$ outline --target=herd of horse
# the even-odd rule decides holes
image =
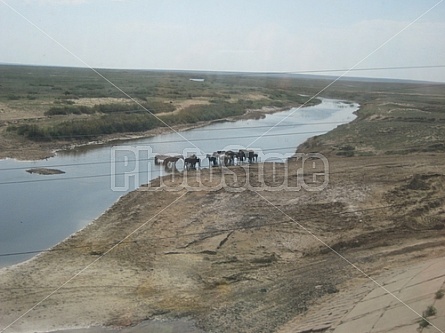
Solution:
[[[247,162],[250,164],[258,161],[258,154],[251,150],[242,149],[237,152],[231,151],[216,151],[211,154],[207,154],[205,158],[209,160],[209,166],[215,167],[222,166],[231,166]],[[184,166],[186,170],[196,169],[196,168],[201,166],[201,159],[194,154],[185,158],[181,155],[169,156],[171,155],[155,155],[154,161],[156,165],[162,165],[168,170],[173,170],[176,166],[176,162],[180,159],[184,161]]]
[[[229,166],[246,162],[251,163],[257,162],[258,158],[258,154],[251,150],[244,150],[242,149],[237,152],[231,151],[215,151],[212,155],[208,154],[206,156],[209,160],[209,165],[214,166]]]

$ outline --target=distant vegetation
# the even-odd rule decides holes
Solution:
[[[100,135],[117,133],[134,132],[141,132],[156,128],[184,124],[193,124],[202,121],[210,121],[229,117],[242,115],[251,104],[244,101],[234,104],[225,102],[206,105],[197,105],[186,108],[175,114],[165,114],[157,117],[144,110],[137,112],[127,113],[120,111],[110,112],[99,117],[86,121],[83,119],[76,119],[65,121],[51,125],[43,126],[45,125],[26,124],[15,126],[9,126],[7,131],[14,131],[18,134],[35,141],[46,141],[54,139],[81,139],[85,137],[95,137]],[[90,113],[96,108],[87,108],[84,113]],[[71,109],[74,107],[66,107],[61,110]],[[75,110],[84,110],[84,108],[75,108]]]
[[[95,110],[92,108],[84,106],[63,106],[61,107],[53,107],[48,110],[44,114],[48,116],[57,115],[61,115],[76,114],[80,115],[81,114],[90,114],[95,113]]]
[[[117,89],[89,69],[79,68],[16,66],[0,65],[0,100],[23,100],[30,96],[42,100],[60,101],[68,99],[91,98],[126,98],[130,97],[143,101],[151,102],[155,99],[165,102],[198,98],[205,98],[218,100],[241,99],[252,93],[260,93],[272,100],[281,101],[286,105],[292,102],[304,102],[308,99],[299,95],[312,93],[313,88],[301,84],[301,80],[263,75],[247,74],[199,73],[200,77],[204,78],[205,82],[193,82],[188,79],[197,73],[178,71],[111,70],[107,69],[97,70],[121,90]],[[129,96],[123,95],[123,91]]]
[[[142,132],[153,128],[209,121],[242,115],[249,109],[259,109],[263,107],[291,107],[297,105],[314,105],[320,101],[315,99],[306,104],[310,96],[318,95],[322,91],[323,97],[341,99],[358,102],[361,106],[357,114],[359,120],[340,126],[326,134],[315,137],[301,145],[300,151],[316,151],[345,157],[386,154],[407,154],[418,151],[429,152],[445,151],[445,110],[444,106],[445,85],[429,83],[347,81],[339,80],[333,86],[330,78],[304,78],[293,75],[279,75],[194,72],[176,71],[98,70],[123,91],[118,90],[89,69],[0,65],[0,102],[8,112],[15,109],[16,114],[1,118],[5,111],[0,110],[0,135],[8,136],[8,140],[27,138],[34,141],[72,140],[87,140],[109,134],[131,132]],[[195,77],[203,78],[203,82],[189,81]]]
[[[147,112],[156,114],[157,113],[171,112],[175,110],[174,106],[168,103],[164,103],[156,102],[157,103],[123,104],[101,104],[90,107],[79,105],[61,106],[55,107],[51,107],[47,112],[46,110],[45,115],[49,116],[53,115],[84,114],[104,113],[102,114],[116,113]]]
[[[184,124],[192,124],[203,121],[209,121],[242,115],[249,109],[258,109],[264,107],[289,107],[305,103],[308,99],[300,94],[307,93],[295,80],[288,78],[284,80],[267,76],[213,73],[200,73],[199,77],[206,79],[202,82],[189,81],[196,74],[183,72],[140,71],[130,70],[99,70],[103,75],[126,93],[126,95],[105,81],[90,69],[19,66],[0,66],[0,100],[20,107],[32,108],[45,117],[31,122],[24,120],[11,124],[6,128],[9,134],[16,134],[35,141],[48,141],[58,139],[79,139],[95,137],[108,134],[146,131],[154,128]],[[116,98],[123,99],[122,103],[102,103],[92,106],[84,106],[81,100],[87,98]],[[184,101],[188,101],[181,109],[176,108]],[[312,100],[309,105],[317,104],[320,100]]]

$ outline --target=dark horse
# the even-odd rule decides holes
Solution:
[[[249,150],[248,153],[247,158],[249,162],[250,163],[257,162],[258,158],[258,154],[253,151],[254,150]]]
[[[227,166],[234,165],[235,163],[235,157],[237,157],[237,154],[235,152],[231,151],[226,151],[224,157],[224,165]]]
[[[214,167],[218,166],[218,156],[214,153],[213,155],[207,154],[206,156],[209,160],[209,165],[213,166]]]
[[[239,163],[242,164],[246,158],[246,155],[244,150],[239,150],[239,151],[236,155],[237,158]]]
[[[252,150],[239,150],[239,151],[237,154],[238,158],[240,162],[245,162],[243,161],[248,160],[249,163],[257,162],[258,158],[258,154],[256,153]]]
[[[191,155],[191,156],[184,159],[185,167],[186,170],[195,169],[197,169],[196,168],[197,163],[200,168],[200,158],[199,158],[195,155]]]

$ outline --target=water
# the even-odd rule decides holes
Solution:
[[[98,327],[95,327],[83,329],[71,329],[51,332],[53,333],[138,333],[142,332],[157,333],[205,333],[204,331],[196,327],[190,320],[184,319],[175,319],[173,320],[150,320],[144,321],[130,328],[118,329],[114,329]]]
[[[182,137],[175,133],[123,143],[116,146],[103,146],[59,152],[55,157],[48,160],[23,162],[14,160],[0,160],[0,267],[20,262],[30,258],[34,253],[8,256],[4,254],[31,252],[46,249],[53,246],[75,232],[81,229],[101,214],[124,194],[135,187],[159,176],[161,171],[159,166],[155,166],[152,160],[148,160],[150,150],[154,154],[198,152],[209,153],[229,147],[248,146],[256,150],[261,149],[263,156],[269,154],[290,154],[295,152],[296,147],[308,138],[328,131],[343,123],[352,121],[355,117],[352,113],[358,109],[358,105],[333,100],[323,99],[322,103],[316,106],[271,114],[262,119],[213,124],[204,128],[181,132]],[[29,174],[24,170],[38,167],[56,168],[65,171],[63,175],[47,175]],[[136,183],[125,184],[124,177],[118,174],[137,170],[139,176],[131,180]],[[267,133],[265,132],[277,123],[278,125]],[[205,167],[209,165],[205,160],[201,166]],[[133,159],[140,159],[137,163]],[[115,171],[118,175],[112,176]]]

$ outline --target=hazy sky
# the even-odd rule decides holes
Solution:
[[[386,67],[445,65],[445,0],[198,0],[0,0],[0,62],[30,64],[67,66],[119,68],[205,70],[222,71],[296,72],[309,70]],[[349,76],[387,77],[439,81],[445,82],[445,68],[415,69],[351,72]],[[437,4],[437,6],[414,23],[413,22]],[[50,38],[32,24],[45,32]]]

